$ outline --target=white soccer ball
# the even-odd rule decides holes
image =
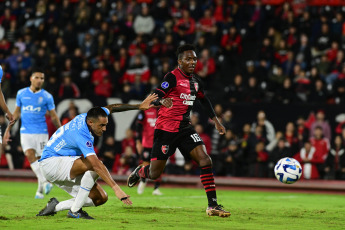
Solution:
[[[302,172],[302,168],[299,162],[295,159],[286,157],[287,158],[283,158],[278,161],[274,168],[274,172],[277,179],[281,182],[287,184],[292,184],[296,182],[301,178]]]

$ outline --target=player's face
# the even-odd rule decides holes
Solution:
[[[99,116],[98,119],[94,119],[88,123],[91,129],[91,132],[97,136],[99,136],[99,137],[103,135],[103,131],[104,133],[106,130],[106,126],[108,123],[108,117],[105,117]]]
[[[44,82],[44,74],[40,72],[35,72],[31,75],[30,79],[31,83],[31,86],[35,88],[37,90],[41,89]]]
[[[197,61],[197,57],[195,52],[191,50],[189,50],[184,52],[182,58],[178,60],[178,63],[180,68],[184,73],[188,74],[192,74],[194,71]]]

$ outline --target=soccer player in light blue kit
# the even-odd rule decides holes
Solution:
[[[13,116],[16,122],[20,117],[22,122],[20,130],[21,137],[21,144],[25,155],[30,163],[31,167],[38,179],[38,188],[35,197],[37,199],[43,199],[44,197],[43,193],[48,194],[52,188],[52,184],[48,182],[42,174],[37,160],[40,159],[43,149],[49,138],[45,115],[48,110],[55,126],[58,128],[62,125],[56,113],[54,102],[52,95],[43,89],[42,88],[44,81],[44,72],[33,71],[30,79],[31,83],[30,87],[23,88],[17,92],[16,103],[16,107]],[[4,136],[4,145],[10,140],[10,131],[14,124],[14,122],[7,127]]]
[[[45,147],[39,163],[42,172],[47,179],[70,194],[74,198],[60,202],[55,198],[51,198],[47,205],[36,216],[45,216],[54,215],[57,211],[69,210],[67,216],[73,218],[94,219],[81,209],[83,207],[104,205],[108,198],[107,194],[101,186],[95,181],[100,177],[112,188],[117,198],[127,205],[133,204],[128,195],[115,183],[107,169],[97,157],[93,147],[94,141],[94,136],[100,137],[106,129],[108,122],[108,115],[111,113],[137,109],[146,110],[154,106],[151,103],[158,98],[156,94],[148,96],[142,103],[137,105],[119,104],[114,104],[103,107],[96,107],[92,108],[86,113],[80,114],[68,123],[58,129],[52,136]]]

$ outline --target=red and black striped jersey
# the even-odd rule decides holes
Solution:
[[[159,97],[164,98],[173,98],[173,106],[169,108],[162,106],[159,110],[155,128],[158,129],[170,132],[178,132],[181,128],[185,127],[190,124],[190,111],[191,111],[196,99],[204,99],[205,97],[203,86],[200,78],[192,74],[189,76],[182,72],[182,69],[177,68],[172,71],[165,75],[165,76],[159,87],[155,91]],[[214,113],[212,106],[211,109]]]

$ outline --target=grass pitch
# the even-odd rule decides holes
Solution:
[[[201,189],[189,189],[167,188],[162,187],[163,196],[152,196],[152,187],[147,187],[143,195],[136,195],[136,188],[122,187],[126,192],[132,196],[133,207],[124,207],[121,202],[117,200],[107,185],[103,186],[109,195],[109,200],[105,205],[98,207],[84,208],[96,220],[79,220],[66,218],[67,211],[61,211],[56,216],[40,217],[35,216],[45,205],[50,197],[55,197],[60,201],[71,198],[68,194],[55,186],[52,192],[42,200],[35,200],[34,196],[37,184],[26,182],[8,182],[0,181],[0,229],[92,229],[214,229],[333,229],[345,229],[345,197],[340,195],[330,195],[272,192],[233,191],[217,190],[219,203],[223,204],[227,210],[231,210],[232,215],[230,218],[208,217],[205,213],[207,202],[205,192]]]

